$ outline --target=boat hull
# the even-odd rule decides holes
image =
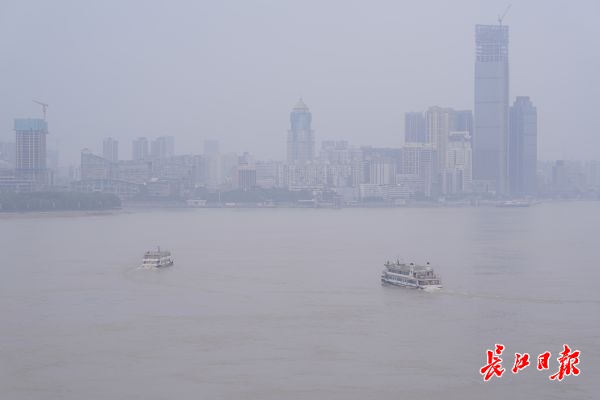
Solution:
[[[428,285],[424,286],[407,282],[403,282],[389,279],[382,277],[381,280],[382,284],[408,288],[413,289],[417,289],[427,291],[436,291],[442,289],[442,285]]]
[[[140,268],[163,268],[168,267],[173,265],[175,263],[172,261],[170,262],[161,264],[155,265],[157,264],[142,264],[141,263]]]

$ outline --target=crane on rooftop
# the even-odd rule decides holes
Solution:
[[[42,106],[43,112],[43,117],[46,121],[47,109],[49,105],[45,103],[35,100],[33,100],[33,102]]]
[[[498,15],[498,21],[500,26],[502,26],[502,22],[504,18],[507,14],[511,7],[511,4],[509,4],[506,8],[503,14],[502,15]]]

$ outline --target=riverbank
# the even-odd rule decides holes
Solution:
[[[18,213],[31,212],[77,211],[101,211],[119,209],[121,206],[121,201],[118,196],[110,193],[104,193],[94,192],[90,193],[72,192],[55,192],[49,191],[43,192],[5,193],[0,193],[0,212],[14,212]]]

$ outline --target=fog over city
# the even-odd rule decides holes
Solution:
[[[33,99],[48,103],[48,148],[60,148],[60,165],[77,165],[83,147],[100,154],[103,138],[111,136],[120,140],[121,158],[129,158],[131,141],[138,136],[175,136],[177,153],[201,153],[204,139],[219,139],[222,152],[249,152],[262,159],[284,160],[290,110],[301,96],[312,112],[317,148],[323,139],[348,140],[351,144],[396,147],[404,142],[404,112],[422,111],[433,105],[473,110],[474,25],[495,24],[508,5],[506,1],[274,1],[95,1],[0,1],[0,141],[14,140],[13,118],[41,118],[41,108]],[[538,111],[538,152],[540,160],[599,158],[600,130],[596,120],[600,96],[600,30],[598,22],[600,3],[596,1],[521,1],[513,3],[502,24],[509,26],[510,105],[518,95],[530,96]]]
[[[210,400],[599,399],[600,385],[599,319],[600,155],[600,0],[424,0],[405,1],[361,0],[171,0],[0,0],[0,400],[206,399]]]

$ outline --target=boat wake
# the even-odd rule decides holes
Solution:
[[[140,265],[134,268],[137,270],[140,271],[159,271],[160,269],[160,268],[155,266],[149,265]]]
[[[502,294],[460,291],[450,290],[443,290],[445,295],[475,299],[483,299],[514,303],[526,303],[549,304],[600,304],[600,300],[590,299],[575,299],[571,300],[534,297],[518,296],[507,296]]]

